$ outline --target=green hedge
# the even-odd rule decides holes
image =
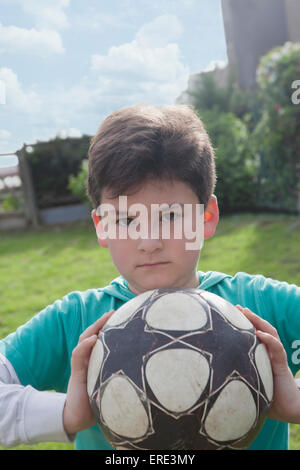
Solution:
[[[83,160],[87,158],[88,149],[91,137],[85,135],[80,138],[65,138],[67,139],[56,138],[47,142],[39,142],[35,145],[26,147],[25,156],[30,165],[35,193],[38,206],[40,209],[81,202],[80,196],[73,194],[69,186],[69,181],[70,175],[77,175],[80,171]]]
[[[263,111],[262,116],[253,134],[254,149],[259,154],[261,161],[259,206],[264,208],[281,209],[288,211],[296,211],[297,201],[300,190],[296,167],[300,162],[300,104],[293,103],[292,97],[295,90],[292,85],[296,80],[300,80],[300,44],[287,42],[284,46],[275,48],[262,58],[257,70],[257,79],[259,86],[259,94]]]
[[[234,72],[229,73],[228,86],[224,88],[217,86],[213,73],[204,74],[197,87],[191,94],[193,105],[202,119],[216,149],[216,159],[218,180],[216,191],[222,209],[226,212],[246,210],[250,208],[255,211],[268,210],[296,213],[300,187],[300,178],[298,166],[300,162],[300,104],[291,98],[295,94],[295,87],[300,81],[300,43],[288,43],[275,48],[261,58],[257,71],[257,89],[253,90],[243,91],[238,88]]]
[[[215,150],[217,179],[216,189],[215,190],[222,213],[229,213],[234,211],[253,210],[256,205],[258,191],[257,178],[258,167],[257,162],[251,150],[249,143],[250,136],[247,127],[243,121],[231,113],[225,113],[214,111],[206,111],[199,114],[209,135]]]

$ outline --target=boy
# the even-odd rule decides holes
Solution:
[[[288,427],[284,422],[300,422],[300,395],[292,375],[296,373],[293,345],[300,337],[300,287],[240,272],[234,277],[221,273],[197,271],[202,243],[186,247],[192,233],[197,237],[199,226],[197,217],[199,205],[204,205],[203,237],[207,239],[213,236],[219,219],[217,201],[213,193],[216,181],[213,150],[200,120],[188,107],[182,106],[161,108],[141,105],[127,108],[113,113],[103,122],[91,143],[89,157],[88,193],[94,208],[92,215],[100,246],[109,249],[112,259],[120,274],[109,286],[70,294],[46,308],[25,325],[0,342],[1,361],[0,366],[0,442],[8,447],[19,442],[66,441],[74,439],[76,449],[110,449],[94,420],[86,390],[88,360],[99,331],[109,316],[125,302],[145,291],[160,287],[189,287],[205,289],[250,309],[238,307],[253,323],[261,340],[267,345],[272,363],[275,386],[275,395],[270,417],[267,421],[251,448],[256,449],[287,449]],[[174,235],[177,229],[187,218],[190,228],[179,237]],[[168,238],[163,236],[165,225],[170,230]],[[143,219],[137,217],[137,206],[143,213]],[[55,394],[44,390],[56,390]]]

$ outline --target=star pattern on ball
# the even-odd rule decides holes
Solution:
[[[179,421],[172,416],[163,412],[151,404],[151,413],[154,422],[152,432],[147,435],[144,439],[131,442],[121,439],[115,438],[114,442],[116,447],[126,446],[128,448],[139,450],[163,450],[167,449],[176,450],[195,450],[199,449],[204,450],[213,450],[221,447],[205,436],[199,433],[199,424],[200,418],[203,414],[204,410],[204,406],[199,410],[198,415],[187,414],[183,416]],[[178,436],[184,436],[184,438],[178,438]],[[167,433],[164,431],[168,429]]]
[[[211,303],[198,292],[185,290],[185,294],[196,296],[202,307],[202,315],[207,316],[207,322],[201,327],[192,330],[160,327],[163,323],[147,321],[147,315],[155,302],[172,291],[158,290],[122,323],[106,326],[98,337],[103,346],[104,353],[98,378],[94,390],[92,404],[97,414],[101,405],[101,394],[115,380],[127,380],[131,387],[131,394],[136,393],[136,405],[144,407],[146,420],[146,424],[141,435],[129,438],[127,432],[118,432],[118,426],[113,430],[102,421],[102,429],[108,440],[112,443],[114,448],[141,449],[205,449],[247,447],[248,443],[247,437],[241,432],[239,439],[219,441],[206,427],[211,411],[217,409],[215,405],[224,390],[228,391],[233,383],[241,382],[253,402],[254,415],[265,417],[269,404],[265,396],[261,378],[257,370],[255,351],[258,342],[253,328],[240,328],[219,310],[217,306]],[[183,411],[170,407],[155,390],[160,391],[160,380],[166,383],[167,368],[162,365],[162,353],[171,358],[172,365],[176,355],[173,350],[187,350],[184,354],[180,351],[178,355],[185,357],[201,356],[201,362],[210,370],[201,390]],[[153,376],[145,372],[152,358],[159,370],[158,381],[153,381]],[[170,326],[174,325],[173,316],[169,315]],[[167,389],[168,393],[177,387],[177,380],[172,388]],[[256,428],[249,428],[250,435],[256,432]],[[177,376],[183,384],[184,378]],[[157,308],[151,312],[161,312]],[[133,406],[131,413],[135,414]],[[192,372],[195,378],[194,368]]]
[[[111,374],[123,373],[143,391],[143,377],[142,370],[144,361],[159,345],[162,346],[165,341],[166,346],[171,340],[168,336],[164,335],[157,331],[147,331],[145,328],[145,323],[142,317],[143,310],[141,309],[130,322],[127,322],[122,328],[112,327],[105,331],[105,346],[108,352],[105,362],[105,366],[102,377],[103,384]],[[122,362],[122,367],[120,370],[120,357],[127,359]],[[123,341],[124,336],[126,336],[127,342]]]
[[[191,334],[184,339],[185,343],[195,347],[201,352],[211,353],[211,366],[213,371],[218,370],[218,373],[213,374],[211,392],[215,392],[225,382],[227,378],[231,376],[233,370],[242,377],[252,386],[254,386],[255,368],[251,355],[253,348],[256,343],[256,338],[251,331],[242,331],[234,327],[219,314],[213,307],[211,310],[212,328],[202,334]],[[247,350],[250,361],[241,361],[239,355],[244,355]],[[222,363],[222,370],[220,371],[216,365]]]
[[[187,348],[192,346],[201,353],[211,354],[211,364],[213,371],[218,363],[222,362],[222,373],[213,374],[212,392],[216,391],[232,373],[233,369],[253,387],[255,370],[252,360],[241,362],[239,355],[248,351],[250,357],[256,338],[252,333],[235,328],[214,309],[210,311],[212,327],[207,330],[193,332],[187,335],[185,331],[161,331],[149,329],[143,319],[143,308],[133,318],[121,328],[110,328],[105,333],[105,341],[106,347],[109,352],[106,361],[106,365],[102,378],[103,383],[107,379],[106,370],[111,374],[119,373],[120,370],[143,391],[143,376],[142,371],[144,362],[155,352],[158,346],[160,351],[166,348]],[[122,369],[120,369],[119,357],[129,358],[122,363]],[[127,339],[126,344],[122,339],[125,335]]]

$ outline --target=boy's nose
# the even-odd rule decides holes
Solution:
[[[157,250],[161,250],[163,246],[162,241],[163,240],[156,238],[152,237],[149,237],[145,238],[141,238],[138,242],[138,250],[140,250],[148,253],[152,253]]]

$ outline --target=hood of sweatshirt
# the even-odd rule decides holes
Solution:
[[[111,296],[115,297],[123,301],[127,301],[137,296],[129,290],[128,284],[126,280],[123,276],[119,276],[112,281],[109,285],[101,289],[101,291],[106,293]],[[198,289],[209,290],[222,281],[226,278],[230,278],[231,276],[223,273],[212,271],[203,272],[198,270],[199,284]]]

